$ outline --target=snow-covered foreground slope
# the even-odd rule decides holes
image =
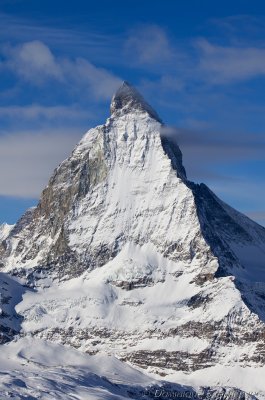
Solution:
[[[260,398],[265,398],[265,386],[262,378],[265,371],[263,364],[252,362],[251,358],[258,355],[257,342],[244,340],[244,335],[248,334],[250,325],[258,324],[258,321],[242,303],[240,295],[229,278],[220,278],[205,289],[205,297],[209,294],[216,293],[209,306],[190,308],[188,304],[191,295],[195,296],[198,290],[194,283],[192,292],[186,276],[183,280],[172,280],[170,276],[164,276],[164,283],[126,291],[108,284],[111,272],[111,264],[91,273],[45,289],[40,289],[36,292],[28,291],[23,297],[23,301],[16,308],[18,313],[25,317],[22,326],[24,335],[33,334],[38,337],[70,345],[90,354],[114,354],[121,360],[130,361],[157,378],[163,370],[165,379],[197,386],[229,386],[238,387],[247,392],[258,393]],[[121,265],[113,262],[115,268],[113,272],[114,276]],[[218,333],[213,341],[211,329]],[[195,327],[200,327],[200,331],[194,332]],[[247,380],[248,375],[256,378]],[[176,369],[184,372],[176,373]],[[231,340],[229,332],[233,335]],[[211,320],[212,326],[208,325]]]
[[[109,357],[104,355],[90,356],[69,348],[32,338],[24,338],[1,347],[0,372],[0,399],[16,398],[45,399],[85,399],[122,399],[129,398],[128,391],[135,389],[136,393],[157,382],[130,367],[123,364],[113,356]]]
[[[100,400],[151,399],[155,397],[163,399],[170,397],[225,400],[255,400],[255,396],[246,394],[235,389],[229,388],[222,389],[218,388],[196,388],[163,382],[153,379],[118,360],[113,356],[100,355],[90,356],[66,347],[31,338],[23,338],[1,347],[0,370],[0,399],[9,399],[74,400]]]
[[[1,270],[20,279],[31,289],[23,293],[23,301],[17,303],[16,312],[22,316],[22,335],[30,335],[64,344],[69,344],[91,354],[103,353],[114,354],[120,359],[154,374],[171,377],[177,374],[186,379],[206,379],[220,367],[223,372],[220,376],[220,384],[225,386],[228,382],[242,388],[246,384],[237,377],[249,368],[260,376],[265,362],[265,229],[223,203],[203,184],[197,185],[187,180],[180,149],[170,138],[161,135],[162,123],[156,113],[132,87],[125,83],[113,98],[110,117],[105,124],[90,130],[76,147],[70,157],[59,165],[43,192],[38,206],[27,211],[13,228],[5,232],[0,243]],[[229,382],[227,371],[242,371],[233,375]],[[261,383],[259,389],[265,391],[265,384]]]

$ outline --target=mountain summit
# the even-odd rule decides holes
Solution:
[[[160,118],[156,112],[145,100],[139,92],[131,85],[127,82],[125,80],[112,98],[110,110],[112,115],[115,117],[138,110],[139,111],[146,112],[153,118],[159,122],[162,122]]]
[[[185,378],[185,383],[220,384],[237,386],[244,390],[253,390],[253,380],[241,379],[249,368],[248,374],[260,373],[265,361],[265,264],[265,229],[223,202],[203,184],[197,185],[187,179],[179,147],[161,133],[161,120],[138,92],[125,82],[113,97],[111,105],[111,117],[102,125],[88,131],[69,157],[55,170],[36,207],[27,211],[12,229],[6,230],[0,246],[1,270],[21,278],[25,285],[33,287],[36,291],[28,291],[15,309],[24,318],[22,326],[23,333],[72,345],[92,354],[100,352],[115,353],[119,358],[152,372],[175,379]],[[259,391],[265,394],[265,388],[260,385]]]

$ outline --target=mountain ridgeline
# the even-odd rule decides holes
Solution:
[[[172,139],[161,134],[163,123],[156,112],[130,84],[124,82],[112,99],[110,116],[104,124],[88,131],[75,148],[69,158],[62,162],[54,172],[42,194],[38,206],[27,211],[12,229],[2,230],[0,247],[1,271],[22,279],[26,286],[36,289],[18,309],[23,318],[23,331],[39,337],[71,345],[93,354],[102,352],[115,353],[122,360],[157,374],[165,376],[181,371],[188,374],[221,366],[230,368],[263,367],[265,359],[265,229],[223,202],[206,185],[192,183],[187,178],[180,149]],[[46,294],[40,302],[40,293]]]

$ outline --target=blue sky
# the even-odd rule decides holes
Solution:
[[[35,204],[53,169],[67,156],[86,130],[108,117],[110,97],[122,80],[128,80],[138,88],[167,124],[173,127],[184,156],[184,162],[190,179],[208,184],[222,199],[264,225],[265,221],[265,185],[264,180],[265,156],[265,5],[263,1],[205,1],[139,0],[109,1],[13,0],[0,0],[0,222],[14,223],[27,207]]]

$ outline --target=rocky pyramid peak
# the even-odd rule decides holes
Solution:
[[[170,380],[183,375],[189,382],[193,381],[223,386],[217,394],[202,392],[201,399],[248,400],[253,398],[238,392],[225,393],[228,382],[249,392],[261,392],[259,398],[265,400],[265,387],[263,383],[265,356],[265,230],[223,202],[204,185],[193,183],[186,178],[180,149],[166,129],[162,129],[159,117],[132,85],[124,82],[115,95],[111,104],[112,118],[104,124],[89,130],[68,158],[57,167],[41,196],[39,204],[25,213],[14,227],[0,226],[0,342],[10,340],[22,326],[22,334],[71,345],[91,354],[106,352],[161,377],[170,374]],[[18,296],[18,289],[4,278],[3,273],[10,273],[26,285],[35,288]],[[15,304],[19,297],[23,299],[19,304]],[[246,378],[255,375],[256,380]]]
[[[110,111],[112,116],[118,116],[129,113],[136,110],[147,112],[150,116],[159,122],[162,122],[160,118],[154,109],[148,104],[140,93],[128,82],[124,81],[112,98]]]

